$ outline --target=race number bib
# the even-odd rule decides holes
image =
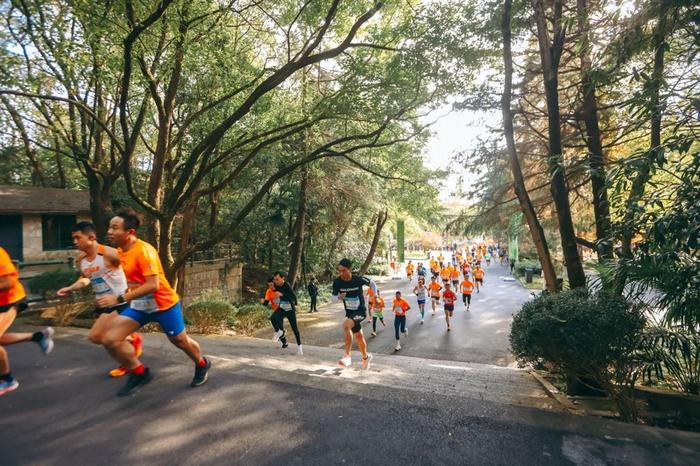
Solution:
[[[280,301],[279,304],[279,306],[282,310],[289,311],[293,310],[292,304],[290,302],[286,301]]]
[[[152,293],[148,295],[135,299],[130,302],[130,307],[135,310],[143,312],[150,313],[158,312],[158,307],[155,299]]]
[[[102,277],[96,277],[90,279],[92,288],[95,294],[99,296],[112,293],[112,290]]]
[[[346,297],[344,301],[347,310],[358,310],[360,306],[360,298],[358,297]]]

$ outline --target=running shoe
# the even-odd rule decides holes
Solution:
[[[397,342],[395,347],[395,351],[397,351],[401,350],[401,344],[398,342]]]
[[[371,331],[371,336],[374,337],[378,336],[377,335],[377,333],[373,331],[372,333]]]
[[[402,332],[405,337],[409,336],[408,335],[408,332],[409,331],[405,330]]]
[[[18,384],[17,380],[13,379],[14,380],[8,381],[4,380],[0,381],[0,396],[15,390],[19,387],[19,382]]]
[[[149,368],[145,368],[143,374],[138,374],[130,373],[128,378],[124,386],[117,392],[117,396],[125,396],[129,394],[138,387],[143,386],[149,383],[153,378]]]
[[[283,335],[284,335],[284,331],[283,330],[279,330],[275,332],[272,338],[272,341],[276,343],[277,341],[278,343]]]
[[[289,346],[286,340],[282,342],[282,344],[281,348],[283,348],[283,349],[288,347]]]
[[[207,382],[208,378],[208,372],[211,366],[210,360],[205,357],[202,358],[205,360],[205,366],[201,367],[198,365],[196,365],[195,370],[195,374],[192,380],[191,385],[192,387],[196,387],[202,385]]]
[[[448,332],[451,331],[451,328],[448,326],[447,330]]]
[[[43,354],[47,355],[53,351],[54,345],[53,336],[55,332],[52,327],[47,327],[41,330],[42,338],[37,342]]]
[[[303,356],[303,352],[302,345],[298,345],[297,350],[297,355],[302,356]]]
[[[422,319],[421,318],[420,324],[423,325],[424,324],[424,320]]]
[[[138,359],[142,354],[143,350],[142,345],[142,337],[137,333],[133,333],[130,340],[126,340],[135,348],[135,355]],[[128,370],[124,366],[120,366],[109,371],[109,376],[113,378],[121,377],[128,374]]]
[[[338,362],[339,366],[345,368],[350,367],[351,363],[351,357],[349,356],[343,356]]]
[[[365,359],[364,357],[362,363],[363,365],[363,370],[369,370],[371,361],[373,357],[371,353],[367,353],[367,357]]]
[[[128,370],[122,366],[113,369],[109,371],[109,376],[113,378],[116,378],[121,377],[127,374],[128,374]]]

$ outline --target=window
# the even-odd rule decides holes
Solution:
[[[73,249],[71,234],[71,229],[76,223],[76,216],[72,215],[42,215],[42,238],[43,250],[47,251],[52,250]]]

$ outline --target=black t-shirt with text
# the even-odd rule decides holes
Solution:
[[[295,311],[297,303],[297,297],[294,291],[287,281],[283,285],[279,286],[275,285],[275,290],[283,294],[279,299],[279,308],[285,311]]]
[[[366,277],[353,274],[351,279],[348,281],[344,280],[339,277],[333,281],[332,290],[332,294],[336,296],[341,293],[345,293],[346,295],[343,303],[346,311],[359,312],[366,312],[366,308],[363,290],[363,286],[369,286],[371,280]]]

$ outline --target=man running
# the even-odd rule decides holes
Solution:
[[[376,297],[370,305],[373,309],[373,314],[371,318],[372,328],[371,337],[377,337],[376,329],[376,325],[378,318],[383,326],[386,326],[384,319],[383,312],[385,305],[384,301],[379,290],[378,289]]]
[[[287,348],[288,346],[286,337],[284,333],[282,322],[281,313],[279,309],[279,303],[280,299],[278,295],[279,293],[275,290],[274,277],[269,277],[267,281],[267,288],[264,297],[259,301],[265,306],[270,306],[272,313],[270,316],[270,321],[275,332],[273,335],[272,341],[275,343],[282,341],[282,348]]]
[[[437,281],[436,277],[432,277],[431,282],[428,286],[430,297],[431,297],[432,315],[435,315],[436,309],[437,304],[439,304],[442,287]]]
[[[71,293],[91,285],[96,299],[112,294],[118,296],[127,292],[127,281],[120,264],[119,256],[116,249],[97,243],[95,226],[89,222],[80,222],[73,227],[71,233],[74,246],[81,253],[78,259],[78,265],[80,272],[80,277],[71,285],[58,290],[57,295],[63,298]],[[97,306],[93,313],[96,319],[89,332],[88,339],[95,344],[102,345],[102,338],[112,319],[128,307],[128,303],[122,303],[111,307],[103,308]],[[127,336],[127,341],[134,346],[136,357],[140,357],[142,350],[142,338],[137,332]],[[129,372],[123,365],[109,371],[110,377],[120,377],[125,375]]]
[[[483,280],[485,273],[484,271],[478,263],[474,268],[472,273],[475,280],[476,288],[478,294],[480,291],[480,287],[483,287]]]
[[[24,289],[19,280],[19,273],[4,248],[0,247],[0,396],[17,389],[19,385],[18,381],[14,378],[11,372],[8,354],[4,347],[10,345],[25,342],[34,342],[38,344],[43,354],[48,355],[52,350],[54,345],[53,338],[54,330],[50,327],[31,333],[5,333],[20,312],[27,309],[26,294]]]
[[[460,273],[458,266],[452,266],[450,270],[450,276],[453,290],[457,290],[458,289]]]
[[[406,272],[409,283],[412,281],[413,274],[414,270],[414,266],[411,260],[410,259],[406,267]]]
[[[352,274],[352,263],[349,259],[345,258],[340,261],[338,268],[339,276],[332,282],[332,302],[343,301],[346,317],[343,326],[345,345],[343,357],[338,362],[341,367],[349,367],[351,363],[351,351],[353,336],[362,355],[364,369],[369,369],[372,355],[367,352],[365,339],[362,332],[361,323],[367,316],[363,290],[363,286],[369,286],[376,297],[377,293],[376,283],[370,278]]]
[[[157,322],[172,344],[182,350],[195,364],[195,372],[190,386],[196,387],[206,383],[211,362],[202,355],[199,344],[186,334],[180,299],[165,277],[160,259],[154,247],[137,238],[137,231],[141,223],[139,216],[133,209],[121,209],[110,221],[108,235],[113,244],[117,246],[121,264],[126,276],[129,291],[122,295],[109,294],[98,299],[99,307],[108,308],[123,303],[129,303],[129,307],[111,320],[110,324],[102,339],[104,345],[112,356],[116,360],[129,370],[129,377],[124,386],[117,392],[117,396],[126,396],[135,389],[150,382],[153,377],[150,371],[137,357],[133,346],[125,340],[128,336],[150,322]]]
[[[445,317],[447,325],[447,331],[451,330],[450,322],[450,318],[453,317],[454,308],[454,304],[457,298],[455,294],[451,289],[450,285],[449,283],[445,285],[445,290],[442,294],[444,305]]]
[[[469,279],[468,274],[465,274],[463,281],[461,283],[461,287],[463,303],[466,307],[467,312],[470,309],[471,297],[473,291],[474,285]]]
[[[274,273],[274,283],[276,292],[279,299],[279,305],[280,313],[279,324],[284,336],[283,321],[286,317],[294,333],[297,344],[297,355],[303,355],[301,340],[296,318],[297,297],[291,286],[287,281],[283,272],[279,271]]]
[[[403,299],[400,291],[395,292],[395,298],[392,303],[392,308],[395,318],[394,323],[396,344],[395,351],[401,350],[400,337],[401,332],[406,338],[408,334],[406,327],[406,313],[410,308],[409,303]]]

